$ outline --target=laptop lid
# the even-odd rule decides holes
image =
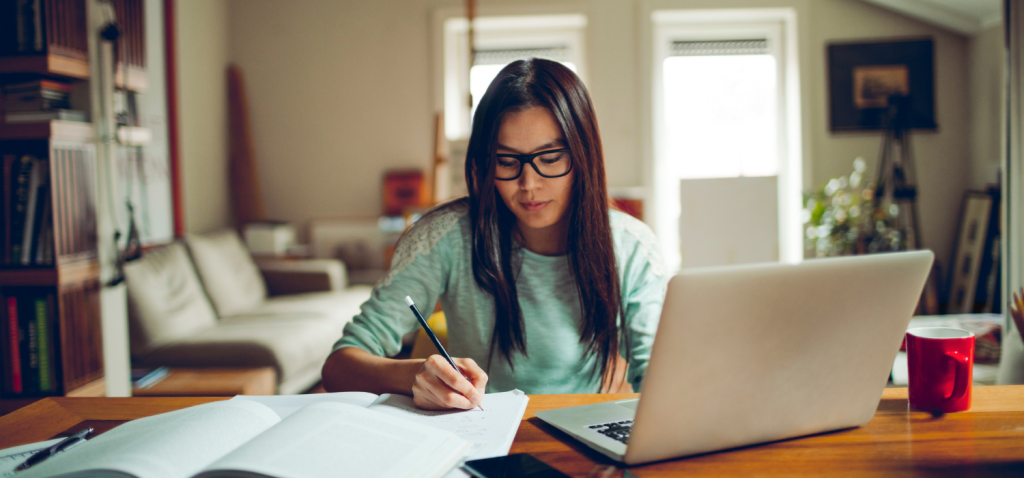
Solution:
[[[634,464],[690,455],[862,425],[872,418],[935,256],[929,250],[808,261],[796,265],[772,264],[686,270],[670,281],[624,462]]]

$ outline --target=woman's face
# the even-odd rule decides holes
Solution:
[[[521,175],[515,180],[495,181],[496,188],[506,205],[516,217],[519,229],[523,235],[536,237],[537,233],[564,233],[574,174],[572,170],[567,175],[555,178],[546,178],[539,175],[535,169],[524,163]],[[505,115],[499,127],[496,149],[497,154],[528,154],[567,147],[561,129],[552,113],[546,107],[533,107],[519,112],[511,112]],[[539,162],[541,158],[533,160]]]

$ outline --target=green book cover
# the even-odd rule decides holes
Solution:
[[[47,322],[47,303],[45,297],[35,298],[36,338],[38,342],[37,349],[38,356],[39,390],[46,392],[53,391],[54,389],[51,371],[51,349],[49,329]]]

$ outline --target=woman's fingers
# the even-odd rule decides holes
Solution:
[[[460,372],[455,370],[448,361],[439,355],[434,355],[426,359],[414,380],[413,389],[414,402],[422,408],[438,409],[443,408],[454,408],[469,409],[479,405],[484,393],[476,387],[474,383],[462,376]],[[464,370],[470,370],[476,381],[486,383],[486,374],[470,359],[455,359],[460,362],[469,361],[463,365]]]
[[[461,371],[456,371],[446,359],[439,355],[433,355],[427,359],[427,367],[436,370],[436,376],[442,380],[446,385],[466,398],[475,406],[479,404],[482,399],[482,395],[470,381],[462,375]],[[458,361],[463,361],[468,359],[458,359]]]
[[[454,359],[462,370],[464,376],[476,389],[480,394],[484,394],[486,389],[486,385],[488,378],[487,374],[483,371],[473,359],[469,358],[459,358]]]
[[[450,388],[436,376],[424,375],[418,375],[413,389],[414,395],[414,401],[419,407],[429,409],[450,409],[454,408],[465,409],[470,409],[475,406],[469,400],[459,393]]]

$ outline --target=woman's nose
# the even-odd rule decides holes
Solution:
[[[531,164],[524,164],[522,173],[519,179],[519,185],[521,189],[532,189],[536,187],[542,179],[542,178],[537,172]]]

